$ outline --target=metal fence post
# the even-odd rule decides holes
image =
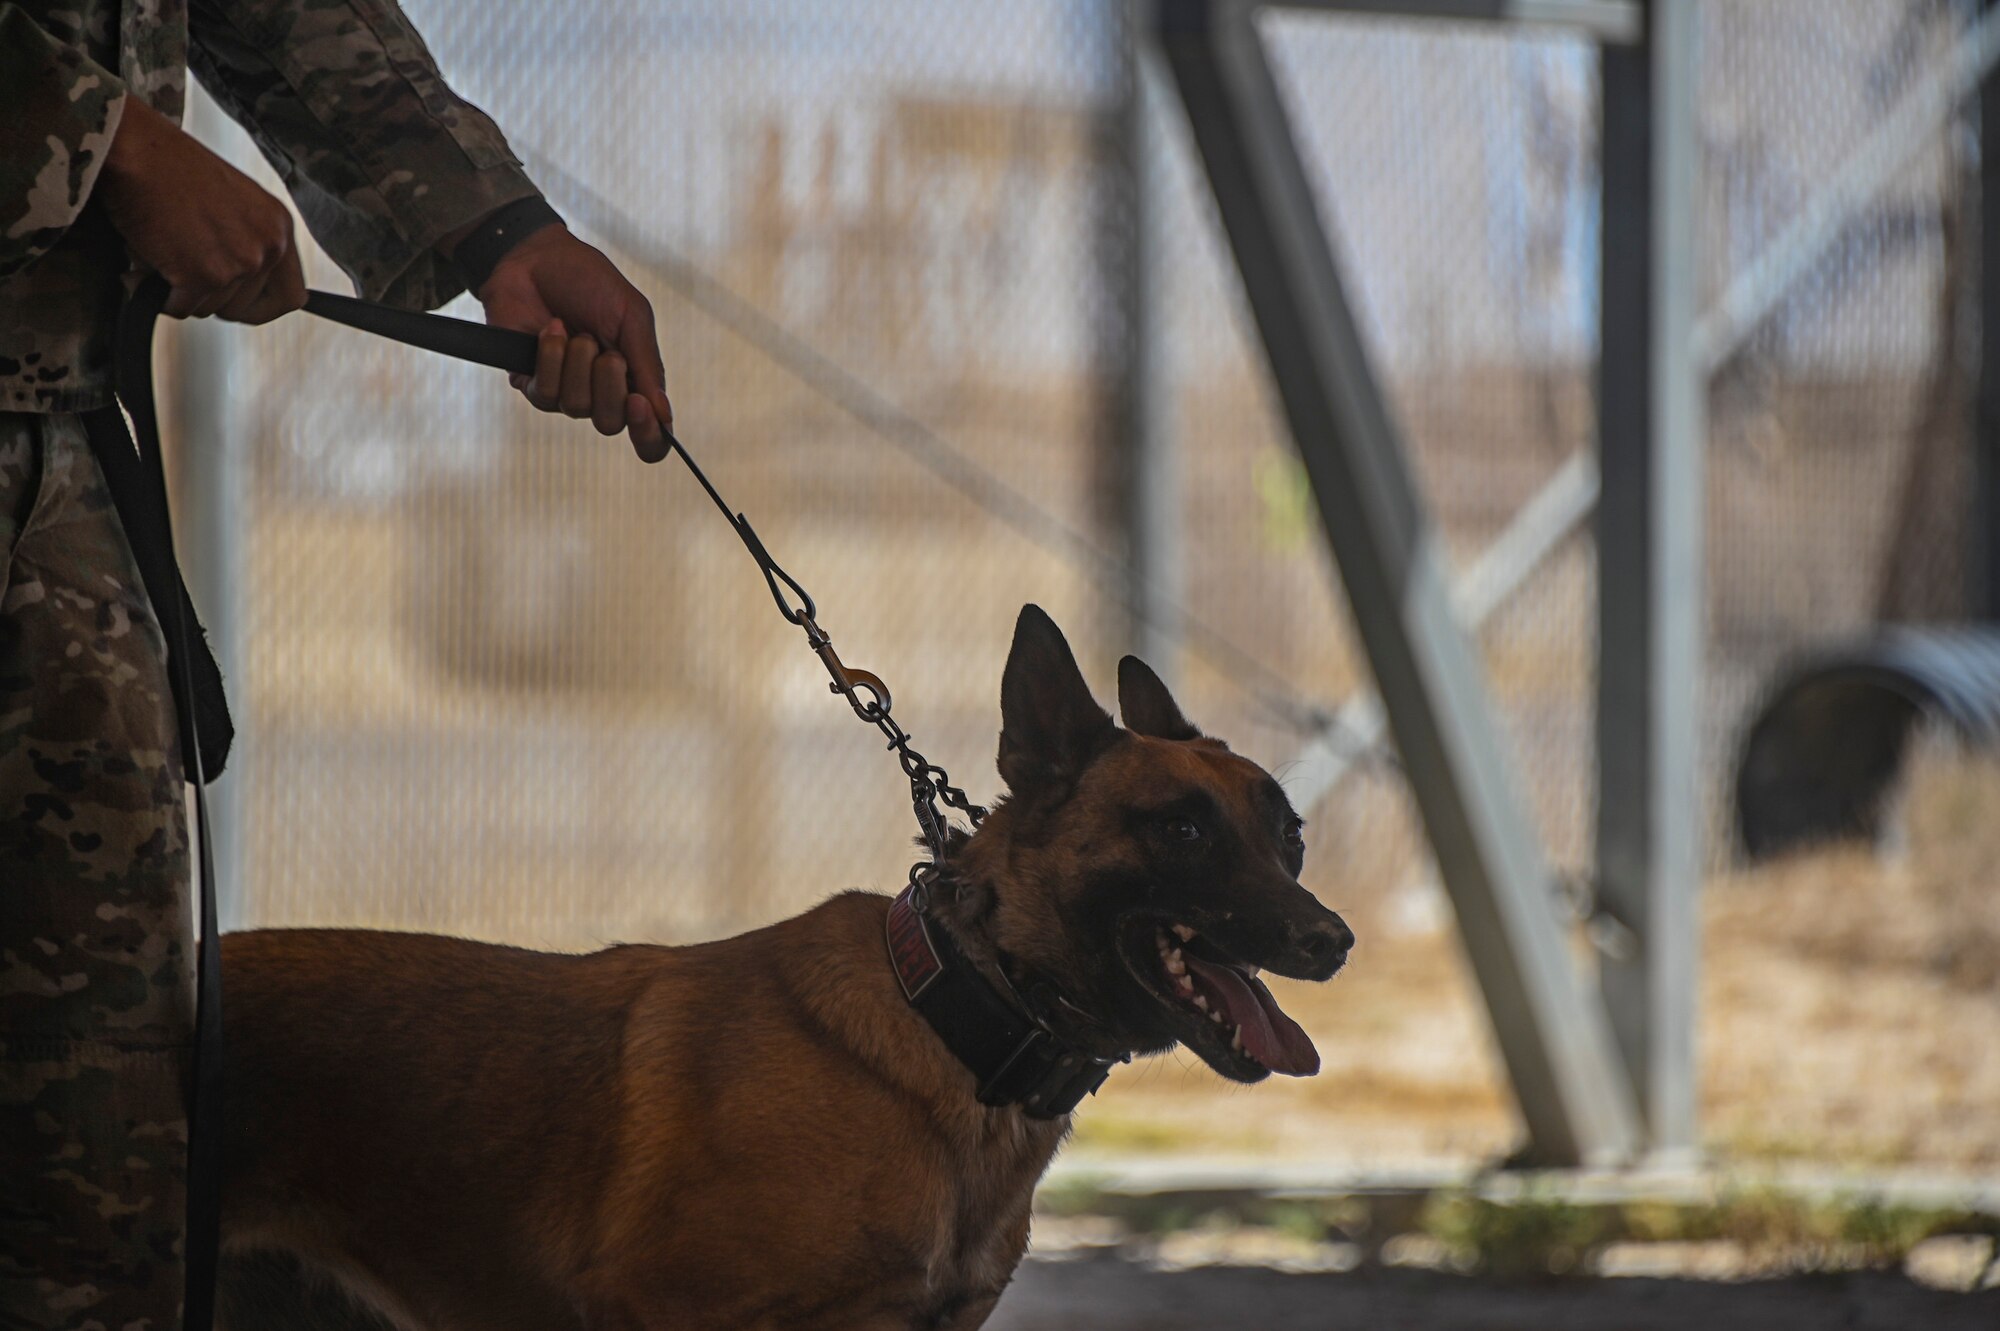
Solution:
[[[1600,983],[1654,1150],[1673,1155],[1696,1145],[1695,1022],[1701,827],[1696,788],[1705,597],[1703,576],[1705,381],[1695,346],[1694,186],[1697,162],[1695,95],[1698,8],[1693,0],[1659,0],[1648,6],[1645,43],[1602,49],[1602,279],[1598,406],[1602,485],[1598,514],[1600,656],[1597,699],[1597,856],[1599,903],[1632,931],[1631,954],[1602,958]]]
[[[1158,57],[1143,0],[1106,5],[1111,40],[1116,44],[1116,102],[1109,112],[1105,167],[1100,187],[1107,192],[1103,264],[1111,296],[1104,361],[1115,382],[1110,385],[1107,445],[1113,504],[1127,559],[1125,595],[1130,621],[1129,646],[1171,683],[1176,675],[1181,642],[1179,606],[1185,603],[1183,470],[1174,410],[1169,318],[1161,308],[1171,289],[1171,274],[1162,267],[1159,124],[1163,108]]]
[[[1979,169],[1977,270],[1979,317],[1979,344],[1975,414],[1972,433],[1972,496],[1967,516],[1966,605],[1970,618],[2000,621],[2000,75],[1987,68],[1979,82],[1977,100]],[[2000,0],[1981,0],[1981,16],[1990,20]]]

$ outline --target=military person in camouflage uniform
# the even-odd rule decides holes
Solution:
[[[448,90],[416,32],[389,0],[0,0],[0,679],[0,1327],[172,1331],[180,1325],[186,1088],[193,1010],[189,854],[181,764],[160,628],[77,415],[113,402],[110,343],[129,267],[154,268],[173,284],[167,313],[263,322],[302,304],[303,284],[288,210],[179,130],[186,67],[249,130],[283,177],[310,229],[368,298],[434,308],[463,289],[453,250],[536,192],[491,120]],[[605,258],[556,223],[498,250],[476,288],[492,322],[541,334],[538,373],[514,381],[535,405],[629,433],[642,456],[658,458],[671,418],[650,307]]]

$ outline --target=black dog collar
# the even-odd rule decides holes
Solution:
[[[945,928],[932,929],[925,917],[921,897],[929,881],[919,877],[894,900],[888,913],[886,929],[889,956],[906,998],[978,1080],[977,1099],[987,1106],[1019,1105],[1030,1118],[1051,1119],[1070,1113],[1085,1095],[1095,1093],[1117,1061],[1085,1054],[1058,1038],[1048,1027],[1001,994],[965,957]]]

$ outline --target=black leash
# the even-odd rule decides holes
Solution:
[[[665,439],[739,537],[762,573],[780,614],[804,631],[808,643],[831,677],[830,691],[844,696],[859,719],[880,729],[910,782],[913,809],[933,862],[943,862],[948,852],[948,821],[941,805],[960,811],[976,826],[987,813],[951,782],[947,770],[927,760],[891,715],[892,699],[888,685],[873,672],[846,666],[835,651],[829,634],[818,624],[815,599],[770,554],[746,516],[730,506],[685,446],[669,432]],[[344,296],[312,290],[303,308],[309,313],[415,347],[515,373],[533,375],[537,367],[537,336],[434,314],[399,310]]]
[[[200,931],[197,945],[195,1039],[187,1096],[188,1132],[187,1229],[184,1241],[185,1285],[182,1322],[187,1331],[209,1331],[213,1323],[219,1233],[223,1049],[220,941],[213,856],[205,793],[207,779],[220,771],[232,736],[219,678],[181,578],[175,556],[153,390],[151,355],[153,327],[170,291],[163,279],[151,277],[129,298],[119,324],[115,367],[119,397],[132,422],[129,435],[116,405],[84,414],[84,424],[167,644],[170,686],[177,713],[185,775],[194,785],[198,875],[194,884]]]

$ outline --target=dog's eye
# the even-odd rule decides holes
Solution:
[[[1169,818],[1165,825],[1165,832],[1172,839],[1185,842],[1193,842],[1199,840],[1202,835],[1201,829],[1192,819],[1182,816]]]
[[[1288,821],[1284,829],[1283,838],[1287,846],[1294,848],[1303,848],[1305,844],[1305,837],[1304,832],[1305,824],[1303,819],[1295,817]]]

